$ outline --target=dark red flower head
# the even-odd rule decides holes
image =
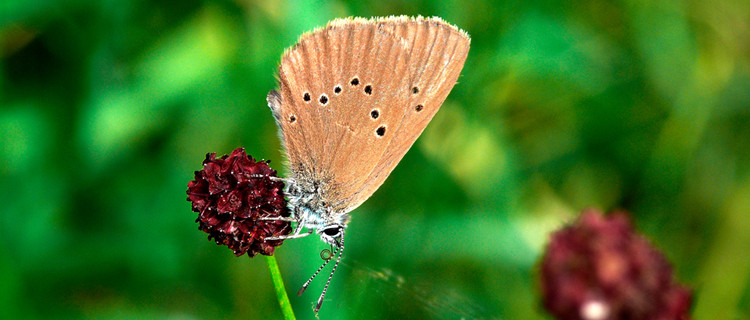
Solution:
[[[541,263],[541,282],[544,307],[558,319],[602,320],[607,319],[688,319],[692,300],[690,290],[674,281],[670,265],[663,255],[649,244],[646,238],[635,233],[626,214],[621,212],[612,214],[606,217],[596,210],[585,210],[576,223],[554,233]]]
[[[199,229],[209,234],[208,238],[221,245],[227,245],[238,257],[247,252],[250,257],[260,254],[272,255],[275,247],[281,245],[284,240],[264,241],[266,237],[286,235],[291,232],[290,222],[261,220],[260,217],[288,217],[289,213],[283,191],[284,183],[270,178],[276,176],[276,171],[270,168],[267,161],[257,162],[245,153],[244,148],[238,148],[230,154],[217,159],[215,153],[208,154],[203,162],[204,168],[195,172],[195,180],[188,182],[188,201],[192,201],[192,210],[199,213],[197,220]]]

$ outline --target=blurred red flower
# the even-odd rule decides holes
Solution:
[[[575,319],[592,320],[615,319],[688,319],[692,300],[690,289],[675,282],[670,265],[663,255],[642,236],[634,232],[627,214],[621,211],[605,216],[597,210],[585,210],[575,223],[554,233],[544,255],[541,266],[541,282],[544,307],[558,319]]]

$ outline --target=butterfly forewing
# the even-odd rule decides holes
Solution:
[[[279,71],[280,93],[270,92],[268,101],[279,125],[294,179],[302,183],[317,184],[324,199],[334,212],[343,213],[353,210],[368,198],[383,182],[414,142],[437,111],[455,83],[468,53],[469,39],[465,33],[437,19],[394,17],[385,19],[369,20],[357,18],[336,20],[324,28],[302,36],[298,43],[283,55]]]

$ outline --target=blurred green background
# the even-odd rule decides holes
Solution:
[[[0,8],[0,201],[4,206],[0,222],[0,311],[6,319],[61,318],[263,319],[281,317],[264,258],[235,258],[231,251],[206,240],[186,199],[185,189],[207,152],[227,153],[243,145],[254,157],[270,159],[283,176],[281,145],[264,96],[273,88],[280,54],[302,33],[339,16],[437,15],[469,32],[473,45],[461,78],[429,127],[379,191],[352,215],[345,256],[320,313],[320,319],[456,318],[547,319],[538,302],[537,264],[549,232],[572,220],[583,207],[630,209],[637,226],[672,261],[678,278],[695,289],[695,319],[750,319],[750,2],[743,0],[695,1],[482,1],[374,1],[369,3],[276,1],[148,1],[4,0]],[[318,279],[301,298],[293,294],[320,264],[321,241],[316,236],[286,242],[276,253],[297,317],[308,320],[325,279]]]

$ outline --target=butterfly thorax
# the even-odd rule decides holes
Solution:
[[[337,245],[338,237],[350,220],[350,216],[346,213],[336,212],[332,209],[331,204],[325,200],[320,184],[302,179],[291,179],[291,181],[287,186],[286,193],[289,199],[288,206],[292,214],[295,221],[299,224],[298,228],[314,229],[316,233],[320,235],[323,241],[332,245]]]

